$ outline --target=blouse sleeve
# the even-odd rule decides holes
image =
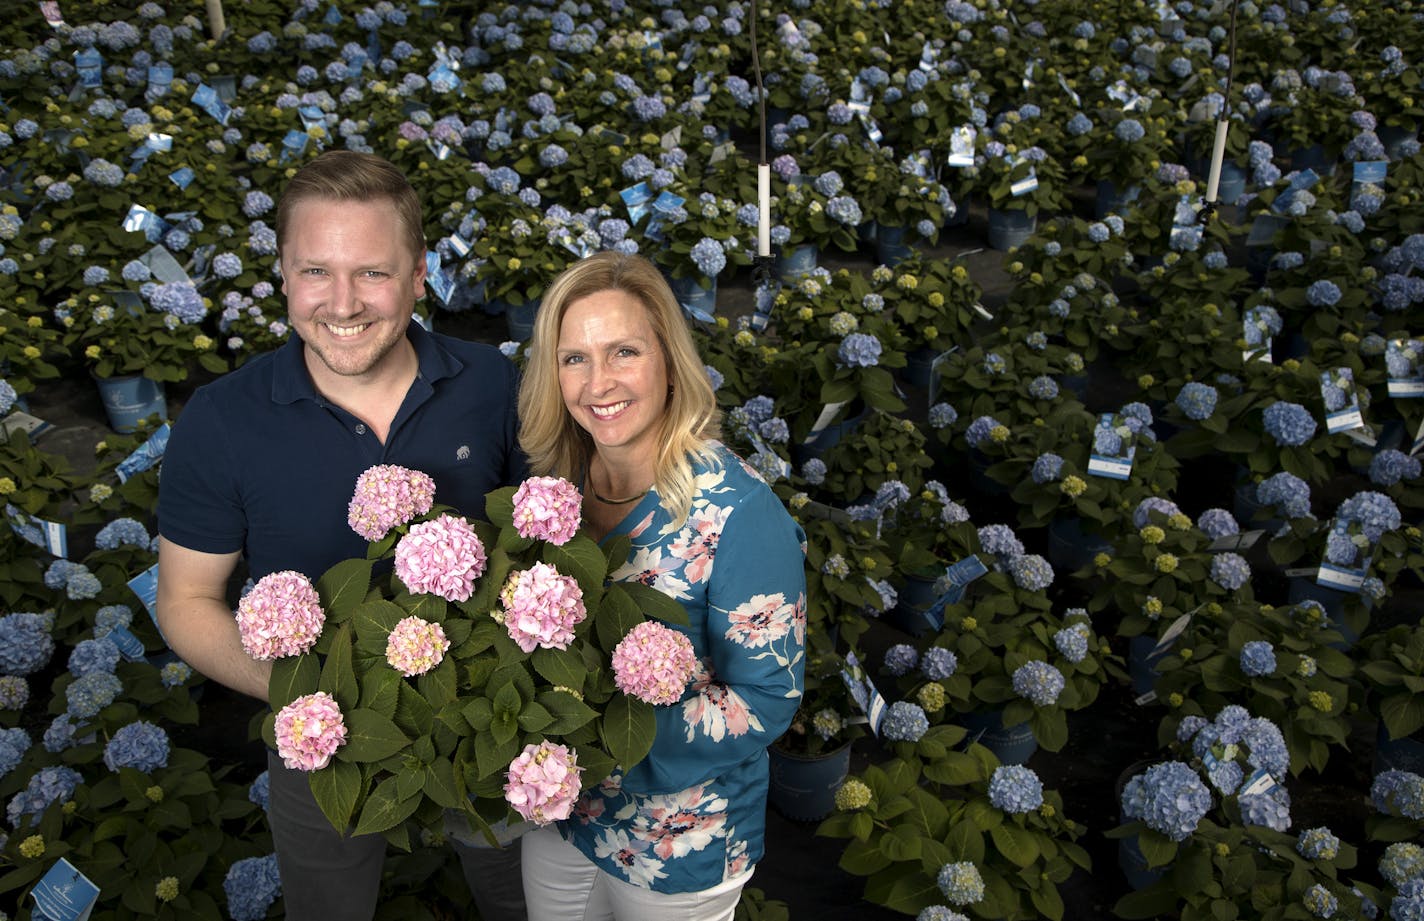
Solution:
[[[803,532],[768,488],[747,492],[728,517],[719,538],[708,586],[707,659],[685,698],[677,705],[656,707],[657,732],[651,753],[624,776],[623,787],[634,792],[651,795],[677,792],[720,775],[760,753],[787,729],[799,705],[803,684],[806,619]]]

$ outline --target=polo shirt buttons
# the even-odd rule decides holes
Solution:
[[[354,429],[355,433],[359,435],[364,435],[367,430],[366,426],[363,424],[357,424]]]

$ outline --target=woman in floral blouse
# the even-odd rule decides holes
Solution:
[[[632,540],[629,558],[612,578],[651,585],[683,604],[700,669],[678,704],[656,707],[657,733],[651,753],[634,767],[600,780],[586,777],[583,795],[569,820],[528,834],[523,841],[524,883],[531,917],[540,921],[571,919],[731,919],[742,889],[763,852],[768,769],[766,747],[788,727],[801,696],[806,618],[803,533],[759,476],[717,440],[719,415],[712,389],[673,294],[657,268],[643,258],[605,251],[570,266],[547,290],[537,319],[520,394],[521,442],[535,474],[563,476],[582,486],[584,524],[602,541],[624,534]]]

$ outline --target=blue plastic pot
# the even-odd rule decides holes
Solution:
[[[1016,209],[1002,210],[991,207],[988,212],[988,241],[991,247],[997,250],[1004,251],[1021,246],[1031,237],[1036,227],[1036,216],[1029,216],[1024,209]]]
[[[796,821],[820,821],[833,811],[835,794],[849,773],[850,744],[846,743],[836,750],[815,755],[808,755],[785,752],[774,746],[769,749],[770,775],[768,803],[786,818]]]
[[[1097,553],[1112,553],[1112,542],[1099,535],[1084,532],[1082,520],[1073,515],[1060,518],[1055,518],[1048,524],[1048,559],[1056,571],[1070,573],[1078,571],[1091,564]]]
[[[968,739],[977,742],[994,753],[1002,764],[1024,764],[1037,750],[1038,744],[1027,722],[1005,727],[1002,721],[1002,711],[996,711],[976,712],[961,715],[960,722],[968,732]]]
[[[489,311],[494,314],[504,313],[506,319],[509,335],[514,341],[523,342],[528,340],[532,335],[534,323],[541,301],[535,298],[520,305],[513,305],[501,301],[497,304],[491,303],[497,308]]]
[[[139,422],[148,417],[157,414],[161,422],[167,420],[166,401],[163,384],[141,375],[126,375],[106,378],[99,377],[95,378],[111,426],[116,432],[128,434],[137,430]]]
[[[694,315],[715,315],[717,299],[717,277],[707,278],[695,275],[668,279],[677,302]]]
[[[877,260],[884,265],[893,267],[913,256],[913,247],[907,242],[908,230],[903,226],[889,226],[881,224],[878,229],[876,239],[876,250]]]
[[[1140,193],[1140,186],[1133,184],[1120,189],[1113,180],[1102,179],[1096,182],[1095,215],[1099,220],[1109,214],[1123,214],[1128,204],[1136,200]]]
[[[784,250],[775,261],[776,272],[782,281],[789,282],[815,271],[818,263],[819,249],[815,243],[803,243]]]

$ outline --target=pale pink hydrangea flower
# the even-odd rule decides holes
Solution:
[[[510,636],[526,654],[538,647],[565,649],[574,638],[574,627],[585,619],[586,613],[581,589],[576,579],[560,574],[554,566],[544,563],[537,563],[528,569],[511,574],[501,591],[500,598],[504,611],[503,621]]]
[[[530,744],[510,763],[504,788],[506,801],[525,819],[541,825],[568,818],[580,792],[579,774],[583,769],[576,764],[576,752],[565,746],[544,740],[538,745]]]
[[[391,529],[431,510],[435,493],[435,482],[425,473],[396,465],[377,465],[369,468],[358,477],[354,494],[348,506],[348,524],[357,533],[370,542],[384,538]]]
[[[646,621],[633,628],[617,645],[611,658],[617,686],[624,693],[655,705],[669,705],[680,701],[684,690],[697,671],[698,663],[692,643],[684,634],[654,621]]]
[[[313,646],[321,634],[325,619],[317,591],[306,576],[296,571],[288,570],[271,573],[261,579],[238,603],[236,619],[243,647],[252,658],[263,661],[305,653]]]
[[[342,714],[334,698],[324,692],[316,692],[298,698],[280,710],[275,718],[275,734],[278,752],[287,768],[309,772],[319,770],[326,766],[334,752],[346,742],[347,732]]]
[[[433,594],[452,602],[465,601],[472,595],[475,582],[485,570],[487,559],[483,544],[467,521],[460,517],[448,514],[414,525],[395,547],[395,572],[402,582],[411,592]]]
[[[451,645],[445,634],[441,625],[429,622],[415,616],[408,616],[397,623],[389,635],[386,650],[387,663],[408,678],[426,673],[440,664]]]
[[[522,537],[545,540],[556,545],[562,545],[572,538],[580,528],[582,495],[570,481],[556,477],[532,477],[523,481],[514,494],[513,524]]]

